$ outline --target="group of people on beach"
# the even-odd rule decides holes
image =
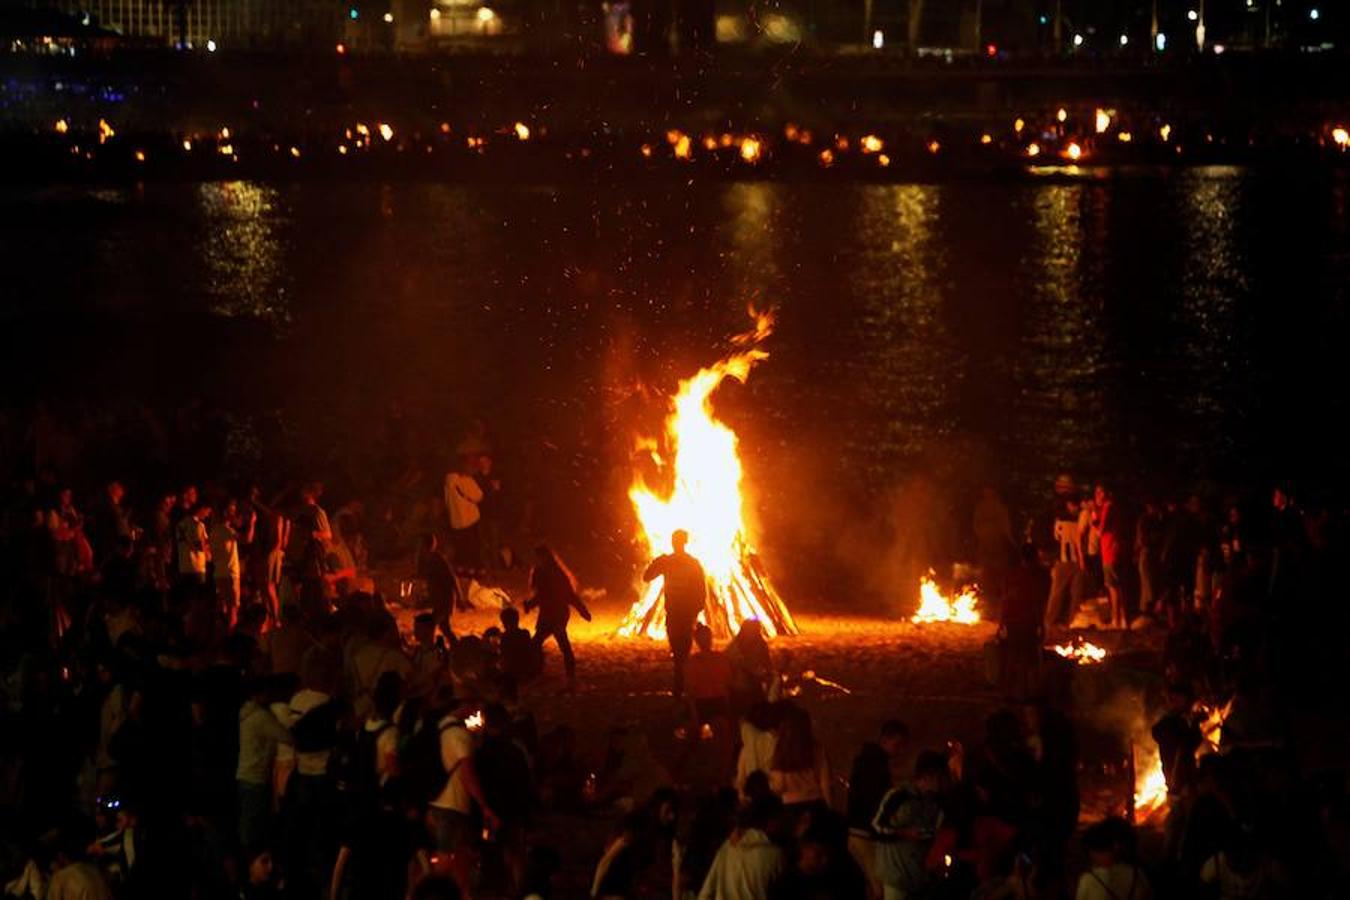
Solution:
[[[567,717],[572,695],[585,690],[567,630],[572,614],[591,618],[575,575],[547,545],[528,554],[528,595],[480,635],[456,627],[454,615],[470,594],[517,564],[493,515],[501,481],[480,446],[464,453],[444,480],[430,524],[392,553],[370,508],[353,499],[329,513],[318,481],[275,495],[183,484],[135,508],[122,481],[106,482],[85,507],[44,471],[14,481],[6,498],[0,544],[5,569],[0,740],[0,869],[8,896],[50,900],[191,896],[200,898],[571,897],[730,900],[1099,897],[1335,897],[1349,820],[1344,782],[1303,770],[1289,738],[1292,688],[1307,672],[1287,655],[1289,609],[1308,601],[1341,550],[1340,516],[1304,508],[1282,487],[1268,509],[1233,506],[1216,522],[1198,501],[1128,504],[1103,485],[1086,497],[1067,476],[1056,480],[1050,509],[1019,536],[995,497],[982,496],[973,513],[973,540],[1009,640],[1030,634],[1038,656],[1048,635],[1093,612],[1099,587],[1108,597],[1099,627],[1155,622],[1166,631],[1148,722],[1167,782],[1169,815],[1160,841],[1145,847],[1128,819],[1108,816],[1082,829],[1081,709],[1041,678],[1008,692],[973,741],[922,742],[900,718],[881,722],[845,771],[832,766],[811,692],[795,682],[752,619],[723,646],[701,618],[707,579],[683,532],[642,574],[663,586],[673,676],[670,712],[654,723],[614,714],[603,759],[591,759]],[[373,558],[416,586],[386,600],[371,573]],[[1202,729],[1204,714],[1224,702],[1222,753]],[[560,681],[544,645],[552,640],[562,659]],[[522,627],[522,613],[538,612],[533,633]]]

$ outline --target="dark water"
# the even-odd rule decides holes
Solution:
[[[306,464],[360,469],[392,405],[402,410],[417,450],[447,459],[457,434],[475,416],[488,421],[518,491],[536,499],[541,527],[624,552],[628,456],[635,426],[656,421],[636,385],[663,387],[717,357],[752,301],[778,313],[770,355],[743,389],[725,388],[718,401],[739,432],[768,556],[817,552],[825,563],[844,555],[835,544],[883,515],[889,491],[915,473],[928,473],[949,493],[958,520],[976,484],[992,480],[1023,510],[1035,502],[1057,470],[1168,490],[1178,486],[1250,484],[1281,475],[1336,489],[1350,470],[1341,438],[1347,410],[1347,180],[1273,176],[1226,170],[1194,170],[1102,181],[881,186],[813,184],[595,185],[520,190],[415,184],[166,184],[119,188],[2,189],[3,347],[13,407],[45,395],[122,409],[130,396],[162,409],[202,396],[219,409],[231,458],[243,468]]]

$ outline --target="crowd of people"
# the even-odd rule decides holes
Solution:
[[[566,722],[540,722],[583,683],[567,630],[572,613],[591,618],[572,571],[547,545],[516,562],[494,533],[493,496],[501,488],[486,452],[466,452],[445,479],[438,515],[392,567],[409,576],[406,596],[385,600],[370,573],[372,535],[359,502],[328,512],[317,481],[274,497],[186,484],[133,505],[122,482],[107,482],[85,508],[53,479],[23,481],[5,504],[0,820],[6,894],[40,900],[159,897],[240,898],[670,897],[703,900],[966,898],[1332,897],[1346,882],[1344,781],[1303,771],[1290,738],[1290,690],[1302,670],[1285,665],[1282,627],[1322,589],[1341,550],[1340,517],[1301,507],[1284,487],[1266,511],[1233,505],[1213,521],[1200,501],[1128,503],[1101,485],[1088,495],[1066,476],[1056,480],[1051,505],[1020,534],[995,493],[977,501],[972,530],[983,581],[1003,627],[1005,699],[969,750],[954,738],[925,746],[899,718],[883,721],[846,770],[833,767],[807,701],[791,691],[757,622],[745,622],[723,648],[701,617],[706,579],[682,532],[644,574],[663,583],[672,666],[673,752],[654,749],[648,723],[615,720],[603,762],[586,760]],[[1159,665],[1144,692],[1169,794],[1167,821],[1150,846],[1130,823],[1128,801],[1084,829],[1079,737],[1085,712],[1049,687],[1044,642],[1085,615],[1092,627],[1165,631]],[[454,627],[469,588],[515,562],[529,566],[528,595],[480,635]],[[612,823],[605,841],[585,847],[540,828],[541,820]],[[562,694],[547,675],[546,642],[555,642],[565,676]],[[1204,727],[1222,707],[1222,742]],[[591,875],[582,886],[566,878],[580,863]],[[419,606],[402,634],[396,612]],[[538,611],[533,633],[521,617]]]

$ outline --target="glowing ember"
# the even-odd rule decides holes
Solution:
[[[727,637],[749,618],[758,620],[767,636],[798,633],[797,626],[765,573],[751,543],[744,520],[741,487],[742,472],[735,433],[712,414],[711,395],[727,376],[744,382],[754,364],[768,357],[758,346],[771,332],[772,320],[768,315],[755,315],[755,330],[735,340],[743,349],[681,382],[666,420],[663,439],[641,441],[638,448],[649,453],[666,485],[656,488],[650,487],[639,472],[629,492],[646,549],[651,554],[667,552],[674,532],[682,528],[690,534],[688,551],[701,562],[708,577],[708,599],[701,617],[718,636]],[[661,579],[647,585],[619,628],[620,636],[665,637],[665,616]]]
[[[514,125],[514,131],[518,140],[523,141],[529,140],[531,136],[531,130],[524,122],[516,122]]]
[[[819,162],[822,167],[828,168],[833,165],[834,159],[834,152],[828,148],[819,151],[818,158]]]
[[[377,127],[382,139],[387,142],[393,139],[394,133],[393,128],[386,123],[379,123]]]
[[[1133,799],[1134,821],[1138,824],[1145,822],[1166,807],[1168,792],[1159,754],[1156,745],[1150,747],[1136,746],[1134,753],[1134,786]]]
[[[976,589],[972,586],[963,587],[954,598],[945,597],[933,578],[932,571],[920,580],[920,606],[916,613],[911,617],[911,621],[917,624],[940,622],[947,622],[972,626],[980,621],[980,617],[975,608],[977,600]]]
[[[1111,112],[1098,107],[1095,111],[1095,121],[1094,121],[1096,133],[1101,134],[1106,132],[1109,128],[1111,124],[1112,118]]]
[[[1107,650],[1089,642],[1080,640],[1076,640],[1070,644],[1060,645],[1055,645],[1051,648],[1060,656],[1072,660],[1079,665],[1089,665],[1101,663],[1107,657]]]
[[[1034,157],[1038,156],[1040,152],[1040,148],[1038,144],[1033,142],[1026,147],[1026,153],[1028,157]]]
[[[740,154],[742,159],[748,163],[756,163],[760,158],[762,150],[760,141],[753,137],[745,137],[740,144]]]
[[[878,137],[872,134],[868,134],[861,138],[860,143],[861,150],[865,154],[876,153],[884,149],[884,142]]]
[[[1343,127],[1337,126],[1331,132],[1334,143],[1342,149],[1346,149],[1350,144],[1350,131]]]
[[[54,126],[56,133],[61,134],[66,134],[69,130],[69,124],[67,120],[63,118],[57,120]]]

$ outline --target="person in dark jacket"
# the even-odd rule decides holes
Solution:
[[[451,628],[451,616],[455,607],[460,601],[460,591],[458,582],[449,564],[438,551],[438,539],[434,533],[428,533],[424,537],[416,558],[417,577],[424,579],[436,627],[451,645],[456,641]]]
[[[876,869],[876,833],[872,823],[883,797],[894,787],[893,772],[898,766],[909,742],[909,729],[902,721],[891,719],[882,724],[878,741],[865,743],[854,759],[850,775],[847,801],[848,851],[866,878],[868,897],[879,898],[882,892]]]
[[[534,642],[539,649],[549,637],[553,637],[563,657],[569,687],[575,687],[576,661],[566,632],[571,609],[575,608],[586,622],[592,619],[590,612],[577,594],[574,578],[549,547],[540,544],[535,551],[536,560],[531,576],[532,595],[524,604],[526,612],[538,607]]]

